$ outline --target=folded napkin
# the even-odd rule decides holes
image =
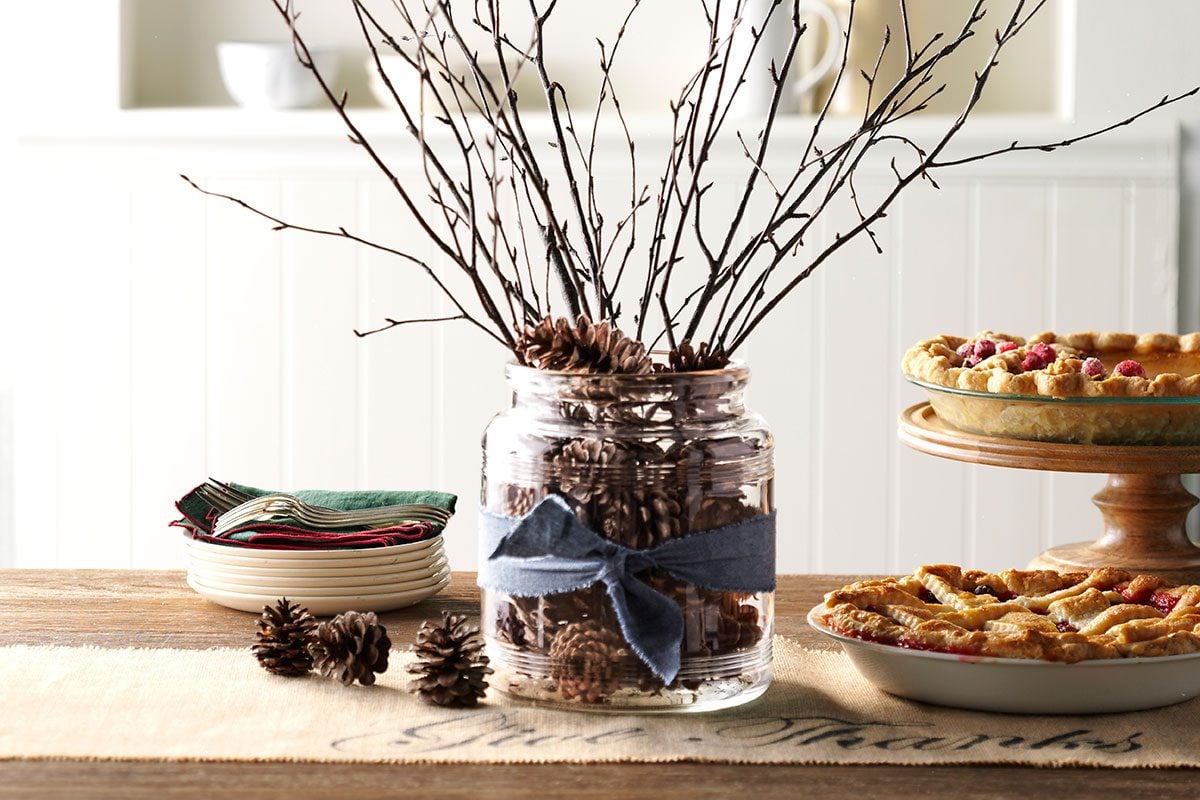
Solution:
[[[443,526],[430,522],[413,522],[385,527],[353,526],[335,530],[309,528],[301,521],[292,518],[278,517],[269,522],[251,523],[231,531],[219,539],[211,535],[220,512],[200,495],[197,486],[175,503],[183,518],[170,524],[190,531],[193,538],[239,547],[299,550],[364,548],[385,546],[428,539],[441,534]],[[345,511],[404,504],[432,504],[453,514],[456,501],[456,495],[434,491],[400,491],[366,490],[357,491],[301,490],[289,493],[310,504]],[[231,483],[231,487],[255,497],[279,492]]]

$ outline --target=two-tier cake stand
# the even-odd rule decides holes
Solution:
[[[1054,443],[979,435],[961,430],[941,420],[927,401],[903,411],[898,425],[901,442],[923,453],[968,463],[1056,472],[1108,473],[1108,484],[1092,498],[1105,520],[1103,534],[1095,541],[1053,547],[1034,559],[1029,567],[1070,571],[1113,565],[1133,572],[1156,573],[1177,583],[1200,583],[1200,548],[1191,543],[1184,528],[1189,511],[1200,501],[1182,485],[1180,475],[1200,472],[1200,446],[1099,445]]]

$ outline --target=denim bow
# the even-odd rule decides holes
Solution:
[[[649,567],[664,570],[678,579],[708,590],[753,593],[775,590],[775,513],[666,541],[648,550],[635,550],[605,539],[579,521],[561,497],[549,495],[523,517],[511,518],[481,510],[481,565],[477,583],[487,590],[520,597],[533,597],[572,591],[601,581],[605,585],[621,630],[637,657],[659,678],[669,684],[678,674],[684,627],[683,614],[676,602],[636,577]]]

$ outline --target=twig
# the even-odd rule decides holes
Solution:
[[[356,336],[361,338],[382,332],[397,327],[410,324],[425,323],[431,323],[462,320],[467,319],[463,314],[450,316],[429,318],[396,320],[391,318],[385,318],[385,325],[364,331],[354,330]]]

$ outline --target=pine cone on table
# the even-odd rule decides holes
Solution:
[[[618,632],[593,620],[567,625],[555,639],[550,649],[551,675],[556,680],[560,694],[567,700],[577,699],[586,703],[598,703],[618,690],[621,661],[628,653],[625,642]]]
[[[684,341],[668,354],[668,361],[671,371],[680,373],[723,369],[730,363],[730,359],[722,347],[712,348],[708,342],[703,342],[695,349],[689,341]]]
[[[409,689],[426,702],[445,707],[474,707],[486,693],[487,685],[486,676],[494,671],[488,666],[489,659],[483,652],[483,642],[479,635],[479,629],[468,625],[466,615],[453,615],[444,611],[440,623],[425,622],[418,632],[414,649],[417,659],[407,670],[418,676],[409,685]]]
[[[287,677],[293,677],[306,674],[313,669],[313,660],[308,651],[308,645],[317,622],[304,608],[282,597],[274,606],[264,606],[258,625],[255,644],[252,649],[261,666],[271,673]]]
[[[309,648],[316,669],[325,677],[335,677],[345,685],[350,685],[357,681],[364,685],[372,685],[375,681],[375,674],[387,671],[391,643],[385,627],[378,623],[375,613],[348,611],[318,625]]]
[[[537,325],[527,326],[517,343],[516,352],[522,364],[545,370],[600,374],[642,374],[652,371],[652,364],[643,344],[628,337],[605,321],[594,323],[586,316],[580,315],[573,323],[566,318],[545,317]]]

